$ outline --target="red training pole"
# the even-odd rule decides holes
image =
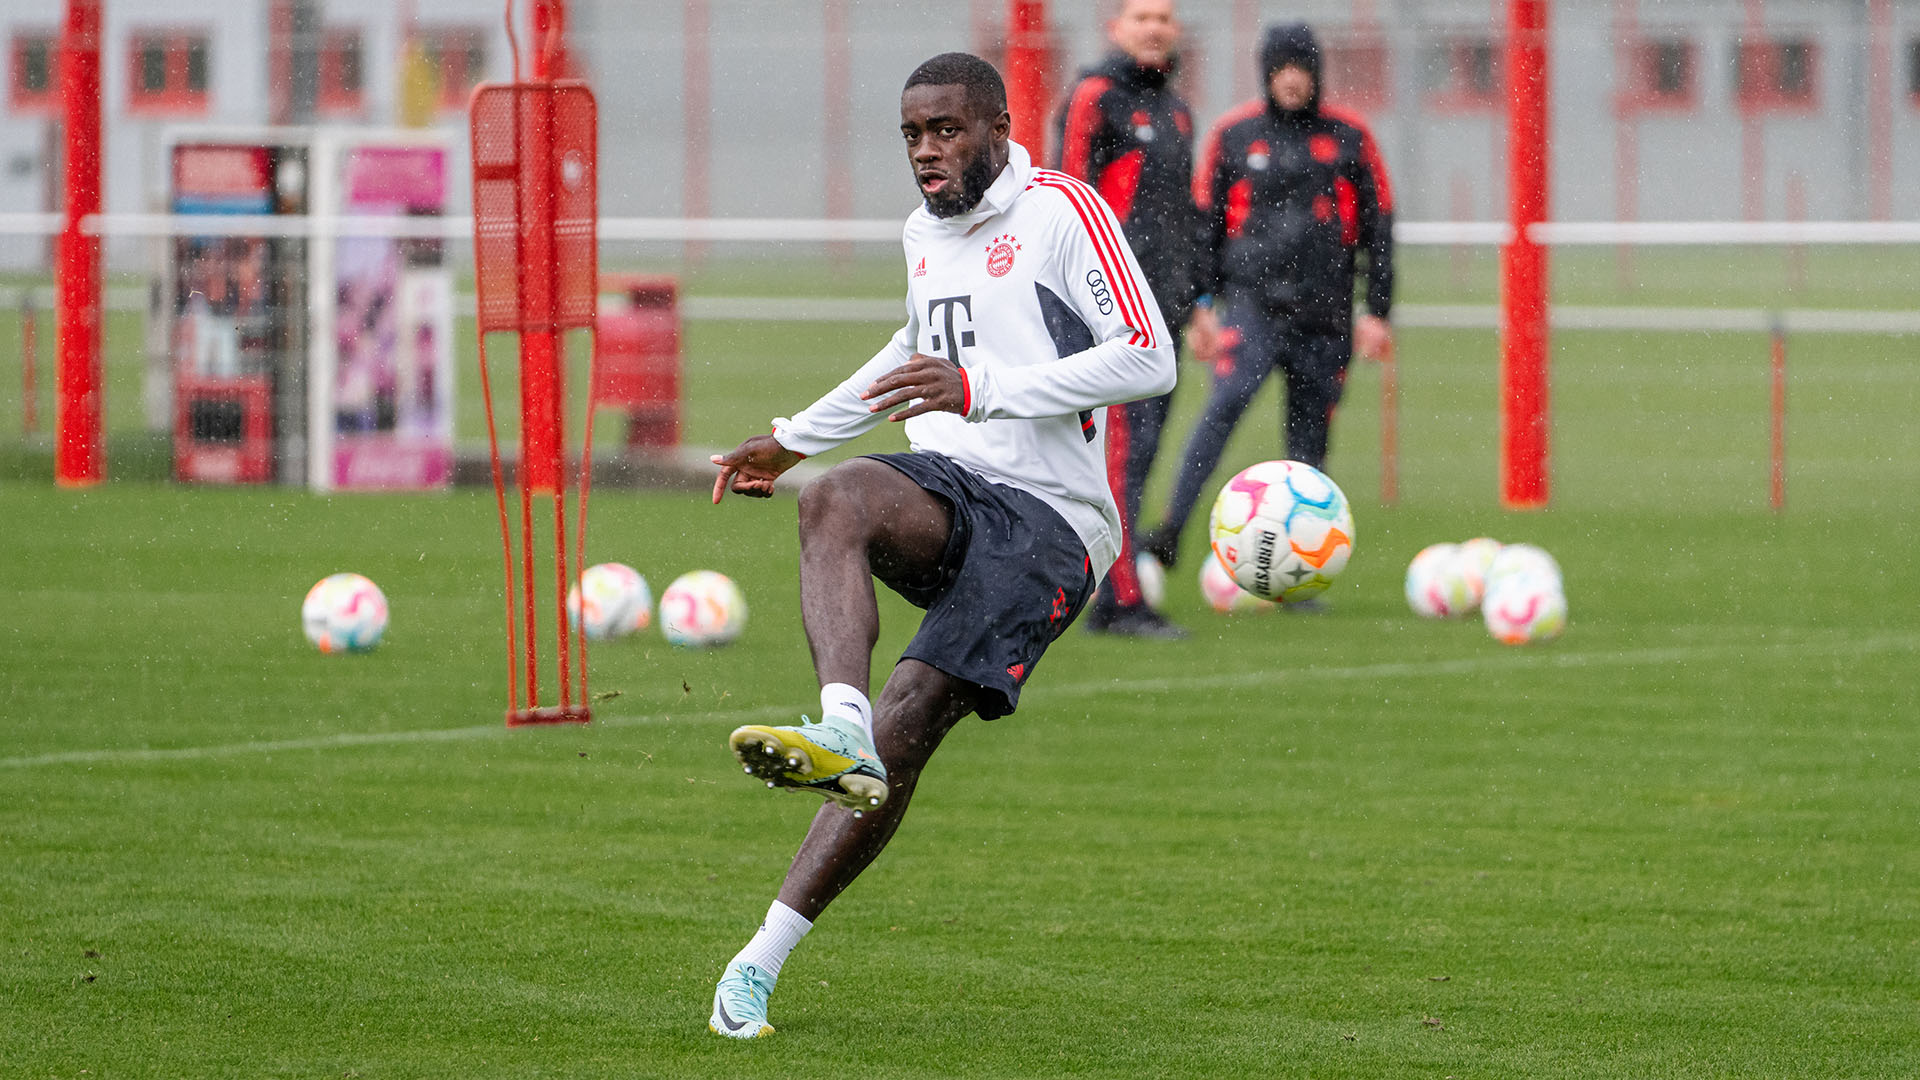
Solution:
[[[1786,335],[1783,319],[1775,317],[1771,329],[1771,445],[1770,468],[1770,506],[1776,512],[1784,511],[1785,505],[1785,473]]]
[[[1548,139],[1547,0],[1509,0],[1506,57],[1508,81],[1508,156],[1509,216],[1514,234],[1502,252],[1502,502],[1511,509],[1544,507],[1548,500],[1548,335],[1547,252],[1532,236],[1531,226],[1546,220],[1549,172]]]
[[[1044,0],[1008,0],[1007,10],[1005,76],[1013,139],[1027,148],[1037,164],[1045,160],[1046,56]]]
[[[63,487],[89,486],[103,481],[100,240],[82,231],[82,222],[100,212],[102,191],[100,41],[102,19],[101,0],[69,0],[59,59],[65,142],[64,182],[65,218],[58,245],[56,295],[57,348],[55,438],[55,483]]]

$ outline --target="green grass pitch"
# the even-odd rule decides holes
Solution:
[[[1218,617],[1203,609],[1191,576],[1198,536],[1171,582],[1170,612],[1197,633],[1186,643],[1141,644],[1070,634],[1046,656],[1016,717],[959,727],[935,759],[897,841],[794,954],[773,1000],[774,1040],[737,1046],[705,1031],[713,978],[758,922],[815,804],[741,777],[723,745],[732,725],[794,716],[815,699],[797,611],[793,503],[599,491],[588,554],[633,563],[654,583],[703,565],[735,575],[753,607],[743,642],[715,653],[672,651],[654,634],[593,650],[598,721],[585,729],[505,731],[499,553],[490,494],[376,497],[178,488],[129,480],[78,493],[9,478],[0,494],[0,1072],[10,1076],[663,1077],[713,1076],[1892,1077],[1920,1075],[1920,848],[1920,568],[1911,540],[1920,524],[1920,377],[1909,338],[1796,340],[1789,512],[1766,511],[1766,342],[1747,335],[1556,335],[1555,509],[1526,515],[1495,510],[1494,378],[1487,335],[1428,331],[1404,334],[1402,505],[1377,503],[1377,370],[1357,366],[1332,461],[1356,508],[1359,547],[1324,616]],[[689,439],[724,443],[795,407],[874,348],[887,328],[698,324],[690,330]],[[1506,649],[1472,623],[1425,623],[1405,611],[1399,575],[1421,545],[1483,533],[1546,545],[1566,568],[1573,626],[1550,647]],[[312,581],[349,568],[381,583],[395,611],[387,642],[367,656],[320,657],[300,639],[296,608]],[[1271,389],[1228,452],[1237,465],[1275,455]],[[914,612],[886,597],[876,676],[905,643]]]

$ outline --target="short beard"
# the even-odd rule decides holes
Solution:
[[[992,166],[990,149],[984,145],[979,152],[963,166],[958,182],[946,191],[922,197],[930,214],[939,218],[950,218],[967,213],[976,207],[995,178]]]

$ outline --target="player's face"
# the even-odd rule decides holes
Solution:
[[[1312,98],[1314,90],[1314,76],[1304,68],[1290,64],[1274,72],[1270,77],[1269,90],[1273,101],[1281,110],[1294,111],[1306,108]]]
[[[1005,111],[994,117],[985,116],[970,105],[965,88],[957,85],[921,85],[908,88],[902,95],[901,127],[914,177],[929,211],[937,217],[951,217],[967,212],[976,205],[1005,162],[1005,149],[1010,121]]]
[[[1173,0],[1128,0],[1109,25],[1109,36],[1116,46],[1143,67],[1166,68],[1179,41],[1180,28],[1174,14]]]

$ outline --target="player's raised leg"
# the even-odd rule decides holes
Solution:
[[[877,749],[888,764],[889,797],[871,811],[859,815],[834,804],[821,807],[794,858],[777,898],[754,937],[727,965],[716,988],[710,1029],[734,1038],[761,1037],[775,1031],[767,1021],[767,1005],[782,965],[822,912],[881,852],[903,819],[922,770],[951,727],[975,709],[977,688],[918,660],[905,659],[893,670],[878,702]]]
[[[810,789],[851,810],[863,811],[880,806],[888,797],[886,755],[876,748],[868,686],[872,652],[878,633],[878,613],[873,584],[875,576],[892,587],[925,588],[936,584],[951,528],[951,511],[943,502],[897,470],[874,460],[858,459],[842,463],[808,487],[801,497],[799,525],[802,617],[822,692],[822,720],[788,726],[746,725],[733,732],[729,743],[746,771],[772,786]]]

